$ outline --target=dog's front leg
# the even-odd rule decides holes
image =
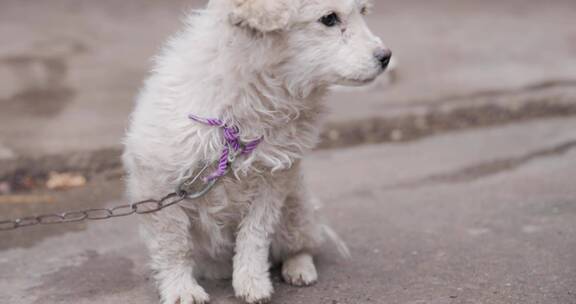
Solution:
[[[269,185],[260,187],[260,192],[253,201],[248,212],[241,223],[237,234],[234,260],[233,285],[236,296],[251,304],[256,303],[265,303],[269,301],[273,292],[273,288],[269,273],[269,251],[274,228],[279,220],[280,212],[284,198],[281,191],[275,190],[272,186]]]
[[[174,207],[155,214],[143,216],[142,234],[145,239],[151,255],[151,266],[155,275],[161,297],[161,304],[204,304],[209,302],[209,296],[197,282],[194,276],[194,270],[195,264],[192,255],[193,245],[189,228],[189,219],[179,207]]]

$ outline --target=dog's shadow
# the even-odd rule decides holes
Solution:
[[[281,269],[278,265],[271,270],[271,276],[274,286],[275,292],[270,303],[278,304],[308,303],[310,299],[318,298],[319,290],[324,290],[322,282],[330,279],[323,276],[327,268],[336,263],[338,258],[326,255],[321,255],[316,258],[316,264],[320,277],[319,283],[306,287],[298,287],[292,286],[284,282],[281,275]],[[203,280],[199,282],[211,296],[211,304],[245,304],[242,300],[235,298],[231,280]]]

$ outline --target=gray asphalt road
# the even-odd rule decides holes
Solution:
[[[539,120],[499,127],[444,134],[413,142],[317,152],[307,159],[305,165],[309,183],[324,204],[327,217],[352,248],[352,260],[341,260],[328,245],[318,258],[320,282],[311,288],[300,289],[289,287],[276,280],[277,293],[273,303],[290,304],[348,304],[371,303],[402,304],[518,303],[527,304],[576,304],[576,119]],[[138,238],[134,218],[62,227],[45,227],[0,234],[0,303],[29,304],[76,303],[157,303],[157,297],[145,267],[146,255]],[[83,197],[89,196],[90,205],[113,204],[118,201],[121,185],[117,178],[65,196],[69,199],[61,205],[38,205],[13,208],[2,207],[2,214],[34,212],[50,209],[87,206]],[[203,282],[213,297],[213,303],[235,303],[229,282]]]

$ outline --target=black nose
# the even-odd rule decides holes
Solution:
[[[385,69],[387,68],[390,62],[392,55],[392,53],[390,49],[385,48],[381,48],[377,50],[376,50],[374,54],[374,55],[381,64],[382,68]]]

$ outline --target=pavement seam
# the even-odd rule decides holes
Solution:
[[[525,90],[485,94],[476,94],[472,97],[465,97],[460,102],[452,101],[442,104],[434,104],[426,106],[410,106],[392,113],[360,119],[327,123],[321,135],[321,141],[317,149],[334,149],[369,144],[412,141],[443,133],[470,129],[508,124],[532,120],[576,116],[576,82],[552,82],[545,84],[540,84]],[[28,176],[43,178],[51,172],[78,172],[89,176],[103,172],[118,170],[122,168],[121,157],[122,151],[119,146],[106,149],[32,157],[21,157],[0,160],[0,182]]]
[[[575,139],[527,153],[516,157],[501,158],[468,166],[449,172],[432,175],[412,181],[405,182],[386,187],[386,189],[399,189],[430,186],[444,184],[473,182],[477,180],[518,169],[525,165],[540,159],[561,156],[575,149],[576,149],[576,139]]]

